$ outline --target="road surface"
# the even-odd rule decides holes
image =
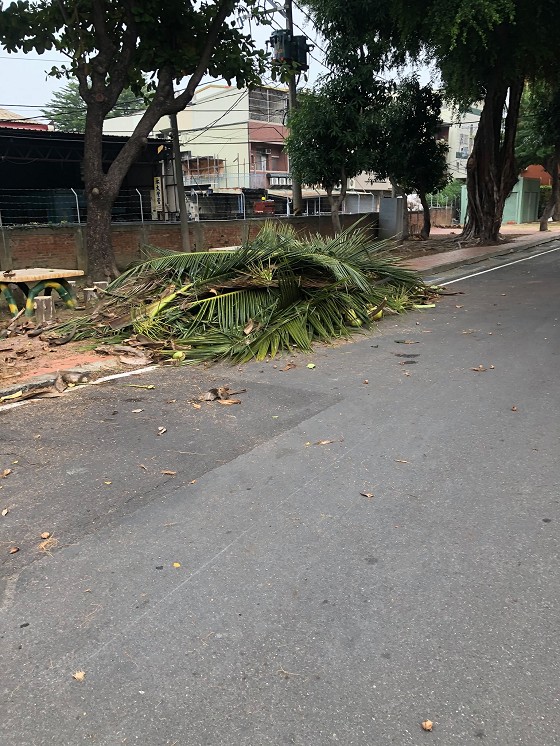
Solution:
[[[0,467],[13,469],[1,482],[0,504],[11,511],[1,519],[1,743],[6,746],[97,744],[205,746],[430,744],[444,746],[468,744],[546,746],[560,743],[559,666],[560,485],[558,400],[560,359],[558,338],[560,255],[558,251],[449,285],[458,295],[444,297],[435,310],[384,319],[377,333],[294,359],[297,367],[285,371],[286,360],[234,368],[176,369],[80,390],[61,399],[38,401],[0,415]],[[208,387],[226,383],[239,391],[240,405],[194,404]],[[46,530],[57,540],[46,552],[37,548]],[[421,730],[426,718],[434,722],[432,733]]]

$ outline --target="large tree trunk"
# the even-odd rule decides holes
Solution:
[[[113,280],[118,274],[118,270],[116,265],[111,236],[111,210],[114,200],[101,197],[88,192],[86,244],[87,254],[87,279],[89,284],[101,280]]]
[[[331,218],[333,227],[335,234],[341,233],[340,210],[341,198],[332,194],[332,189],[327,191],[331,213]]]
[[[551,191],[549,199],[540,218],[540,231],[548,231],[548,221],[555,213],[560,196],[560,179],[559,175],[560,155],[560,149],[558,149],[547,165],[547,171],[551,174],[552,180]]]
[[[431,219],[430,210],[425,191],[419,192],[419,196],[423,209],[423,225],[421,231],[420,236],[422,240],[426,240],[429,238],[431,229]]]
[[[333,193],[333,187],[328,185],[326,189],[329,201],[331,212],[331,218],[335,235],[340,233],[342,230],[340,219],[340,209],[346,195],[347,187],[347,178],[344,169],[342,169],[340,194],[336,196]]]
[[[159,101],[156,97],[142,117],[135,130],[111,164],[106,174],[103,168],[103,125],[106,107],[102,101],[98,105],[90,102],[88,106],[84,139],[84,178],[87,203],[87,222],[86,239],[87,261],[87,276],[88,282],[115,278],[118,274],[111,236],[111,219],[112,209],[125,177],[144,146],[148,135],[165,110],[170,104],[164,100]]]
[[[467,190],[468,196],[467,217],[463,232],[463,238],[476,238],[482,243],[495,243],[499,241],[499,234],[505,201],[511,192],[518,178],[514,149],[521,96],[523,89],[523,79],[520,78],[509,85],[501,82],[499,70],[493,80],[488,84],[482,112],[472,151],[467,163]],[[505,122],[502,121],[506,103],[508,107]]]

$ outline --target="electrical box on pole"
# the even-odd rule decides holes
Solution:
[[[306,36],[294,36],[289,30],[283,29],[278,29],[273,32],[270,38],[269,42],[272,48],[273,61],[278,64],[287,64],[292,66],[299,71],[307,71],[309,67],[307,56],[309,51],[313,48],[308,42]]]

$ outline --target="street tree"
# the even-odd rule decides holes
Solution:
[[[243,28],[247,15],[258,15],[257,0],[104,0],[17,0],[0,11],[0,44],[10,52],[34,50],[40,54],[53,49],[66,55],[69,62],[50,71],[53,75],[75,79],[86,108],[84,144],[84,178],[87,201],[87,236],[88,276],[93,279],[116,276],[117,270],[111,240],[111,209],[126,173],[146,143],[146,139],[161,117],[181,111],[191,100],[204,74],[236,81],[240,87],[257,81],[264,64],[264,55]],[[141,94],[148,78],[152,98],[134,131],[106,172],[103,168],[102,149],[103,122],[116,105],[123,91],[130,88],[137,96]]]
[[[451,0],[443,4],[433,0],[308,0],[311,12],[327,41],[330,65],[348,64],[344,60],[363,55],[377,73],[398,65],[408,58],[429,60],[438,66],[448,97],[463,105],[482,102],[482,112],[471,155],[467,164],[468,216],[463,235],[485,241],[498,241],[504,203],[519,176],[515,156],[515,141],[521,97],[525,80],[537,77],[550,79],[556,76],[560,53],[557,41],[560,28],[560,5],[549,0]]]
[[[340,209],[346,195],[348,180],[368,168],[372,155],[379,146],[381,131],[377,122],[380,107],[375,104],[385,99],[385,88],[380,85],[370,85],[364,90],[358,74],[353,79],[342,76],[324,80],[312,91],[302,92],[299,97],[298,106],[289,116],[290,133],[286,142],[292,171],[303,184],[321,186],[327,193],[330,205],[333,227],[336,233],[341,231]]]
[[[540,231],[547,231],[549,218],[560,218],[560,86],[556,83],[536,82],[531,85],[527,85],[522,98],[520,120],[516,142],[516,154],[521,170],[532,164],[540,164],[551,177],[551,192],[540,218]]]
[[[401,81],[381,112],[383,146],[377,150],[377,156],[373,161],[373,169],[381,178],[387,178],[406,194],[417,193],[423,207],[423,224],[420,236],[424,239],[429,238],[431,227],[430,208],[426,196],[445,187],[449,180],[446,159],[448,148],[446,141],[438,140],[441,118],[442,96],[428,85],[422,86],[414,75]]]
[[[45,108],[41,110],[42,115],[46,118],[60,131],[74,133],[83,133],[85,129],[87,107],[79,92],[79,85],[75,80],[71,80],[54,93]],[[127,87],[120,95],[113,109],[107,114],[106,118],[129,115],[144,109],[150,93],[145,89],[139,97],[131,89]]]

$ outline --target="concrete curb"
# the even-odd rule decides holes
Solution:
[[[468,266],[479,263],[491,258],[515,254],[524,250],[540,247],[549,243],[560,240],[560,235],[556,234],[542,239],[532,241],[514,242],[490,250],[482,254],[468,258],[452,261],[443,261],[439,264],[423,269],[415,270],[421,277],[429,276],[464,266]],[[447,255],[443,252],[442,259]]]

